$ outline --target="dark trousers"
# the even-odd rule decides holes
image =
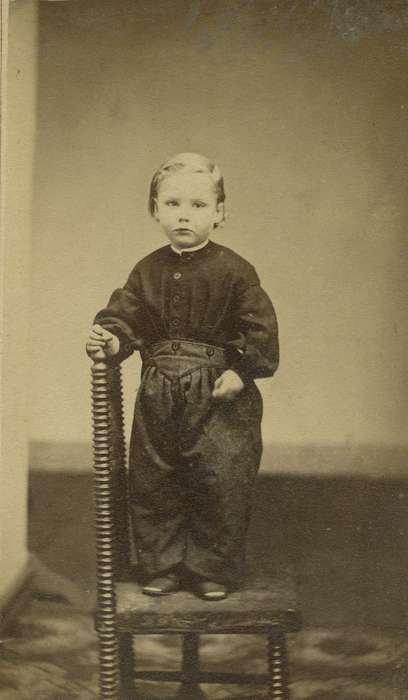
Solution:
[[[213,383],[227,367],[224,349],[189,341],[165,341],[154,345],[143,356],[142,378],[136,401],[130,449],[130,507],[138,560],[146,577],[151,577],[181,563],[190,571],[232,587],[239,587],[244,561],[245,537],[250,515],[250,501],[262,451],[260,427],[262,414],[262,398],[254,382],[248,382],[242,392],[232,402],[212,398]]]

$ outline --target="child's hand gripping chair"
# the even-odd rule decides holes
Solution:
[[[198,684],[203,683],[268,685],[268,699],[289,699],[288,676],[285,635],[298,630],[300,626],[292,577],[287,570],[268,574],[267,568],[251,577],[243,590],[232,594],[224,601],[215,603],[202,600],[187,592],[180,592],[164,598],[152,598],[142,594],[139,585],[130,579],[130,536],[128,524],[126,455],[123,422],[121,366],[109,367],[101,350],[92,367],[92,399],[94,447],[97,570],[97,599],[96,628],[99,640],[100,680],[100,699],[136,700],[135,680],[180,681],[178,700],[201,700],[205,697]],[[246,634],[266,635],[267,641],[268,673],[261,675],[199,671],[199,634]],[[142,634],[166,634],[182,634],[183,648],[181,671],[136,671],[133,645],[134,636]]]

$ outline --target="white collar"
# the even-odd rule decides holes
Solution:
[[[181,250],[177,249],[176,247],[171,244],[171,249],[176,253],[180,255],[184,253],[193,252],[203,248],[209,243],[209,239],[208,239],[203,242],[197,245],[198,246],[191,247]]]

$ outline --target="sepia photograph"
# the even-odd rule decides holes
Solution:
[[[1,0],[1,277],[0,700],[406,700],[408,696],[408,372],[407,224],[408,200],[408,2],[398,0]]]

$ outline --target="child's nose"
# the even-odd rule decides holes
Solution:
[[[179,221],[187,221],[189,220],[189,216],[187,211],[180,211],[179,214]]]

